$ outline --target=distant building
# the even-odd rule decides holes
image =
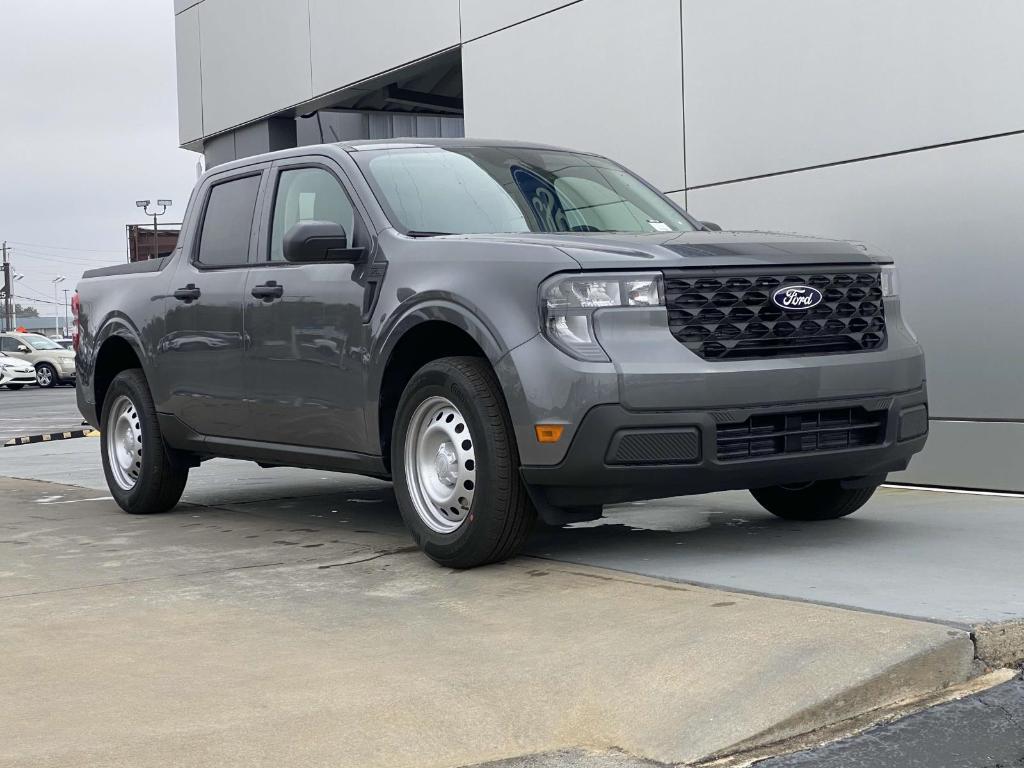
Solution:
[[[158,225],[156,233],[156,247],[154,253],[154,227],[150,224],[126,224],[128,262],[142,261],[157,257],[168,256],[175,248],[180,230],[180,223],[170,223],[166,225]]]
[[[15,324],[15,328],[19,330],[23,328],[25,332],[36,333],[47,336],[54,336],[56,330],[62,337],[69,335],[69,329],[65,325],[65,316],[61,315],[56,318],[52,316],[28,317],[17,316]]]

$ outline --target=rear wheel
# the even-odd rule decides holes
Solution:
[[[437,563],[454,568],[467,568],[503,560],[517,553],[528,536],[536,515],[519,473],[518,450],[500,387],[486,360],[468,357],[450,357],[429,363],[413,375],[402,396],[394,426],[391,454],[395,490],[402,516],[418,545]]]
[[[48,363],[40,363],[36,368],[36,379],[39,386],[45,388],[51,388],[56,386],[58,379],[56,371],[54,367]]]
[[[101,449],[102,462],[108,486],[115,501],[127,512],[139,514],[164,512],[174,507],[180,499],[188,477],[188,469],[164,443],[151,396],[143,373],[137,369],[130,369],[117,374],[107,391],[102,410]]]
[[[843,488],[839,480],[826,480],[797,485],[775,486],[751,490],[751,494],[766,510],[783,519],[803,521],[815,521],[837,519],[851,514],[860,508],[871,498],[877,487],[873,486],[865,488]]]

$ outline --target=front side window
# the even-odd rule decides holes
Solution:
[[[410,148],[357,153],[357,159],[392,221],[409,233],[442,233],[605,232],[644,233],[693,231],[694,225],[663,196],[620,167],[603,158],[563,151],[494,147],[471,148]]]
[[[348,239],[349,246],[353,248],[354,226],[354,212],[351,202],[338,181],[330,172],[320,168],[302,168],[293,170],[285,170],[280,174],[275,201],[270,244],[270,261],[284,261],[283,244],[285,235],[296,223],[312,220],[334,222],[342,227]]]
[[[244,265],[248,259],[250,237],[261,176],[257,174],[218,184],[211,189],[203,224],[197,261],[204,266],[221,266]]]

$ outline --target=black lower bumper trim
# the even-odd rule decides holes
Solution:
[[[562,463],[552,466],[523,466],[522,473],[534,496],[553,507],[598,505],[733,489],[744,489],[816,480],[872,476],[877,478],[906,468],[912,456],[924,447],[927,432],[900,440],[901,415],[921,413],[917,408],[926,404],[926,390],[922,389],[886,396],[748,408],[729,408],[713,411],[635,412],[616,404],[597,406],[586,414]],[[861,407],[873,412],[888,411],[883,438],[875,445],[768,456],[740,460],[718,461],[716,449],[717,425],[723,423],[741,421],[746,414],[805,412],[812,409]],[[687,462],[618,464],[609,462],[609,447],[623,430],[699,434],[700,449],[689,454]],[[903,437],[923,428],[916,423],[903,429]]]

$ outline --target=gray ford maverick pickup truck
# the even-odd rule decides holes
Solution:
[[[164,512],[178,503],[191,467],[214,456],[391,478],[404,520],[424,553],[447,567],[469,567],[507,558],[521,547],[537,517],[552,525],[595,519],[607,504],[728,489],[748,489],[770,513],[798,521],[834,519],[859,509],[891,471],[902,470],[925,443],[928,425],[923,352],[901,315],[893,264],[862,245],[800,236],[724,231],[697,220],[627,170],[600,156],[538,145],[470,140],[365,141],[306,147],[236,161],[207,171],[192,194],[176,250],[167,258],[86,272],[75,299],[79,406],[86,419],[100,430],[103,465],[113,498],[129,513]]]

